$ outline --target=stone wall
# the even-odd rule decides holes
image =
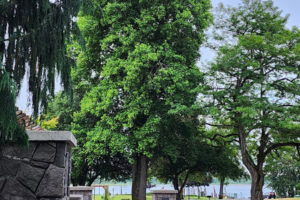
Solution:
[[[177,190],[153,190],[152,192],[151,190],[152,196],[152,200],[176,200],[176,198]]]
[[[78,200],[76,199],[85,200],[92,200],[92,197],[93,187],[81,186],[77,186],[75,187],[71,187],[70,189],[71,199],[69,200]],[[82,198],[79,198],[80,197]]]
[[[73,135],[69,132],[48,132],[44,131],[40,132],[28,131],[30,143],[29,147],[10,146],[3,149],[0,156],[0,200],[67,200],[70,194],[69,190],[71,166],[70,155],[71,157],[71,148],[76,145],[76,141]]]

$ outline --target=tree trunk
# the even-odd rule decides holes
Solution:
[[[263,200],[263,191],[262,191],[264,183],[264,175],[262,170],[255,170],[252,172],[250,172],[252,180],[251,185],[251,200]]]
[[[265,157],[263,154],[264,146],[261,145],[259,148],[259,153],[257,157],[257,164],[255,164],[250,155],[247,149],[246,139],[246,135],[242,127],[243,126],[239,126],[239,140],[243,164],[244,164],[250,173],[252,181],[251,184],[251,200],[263,200],[263,191],[262,191],[264,183],[264,180],[263,165]]]
[[[176,200],[181,200],[182,198],[182,190],[183,189],[179,188],[179,184],[178,175],[176,175],[173,181],[173,185],[174,189],[178,191],[176,195]]]
[[[183,191],[186,184],[187,180],[189,176],[189,172],[187,172],[185,178],[181,184],[181,186],[179,186],[179,181],[178,176],[180,175],[176,175],[172,182],[173,182],[173,185],[174,189],[178,191],[176,195],[176,200],[180,200],[183,199]]]
[[[220,180],[220,186],[219,195],[219,199],[223,199],[223,191],[225,179],[225,177],[221,177]]]
[[[147,176],[147,160],[146,156],[139,154],[135,157],[135,161],[133,166],[133,170],[132,189],[132,200],[146,200],[146,194]]]

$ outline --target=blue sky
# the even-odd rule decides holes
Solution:
[[[299,29],[300,27],[300,0],[273,0],[275,5],[281,10],[283,11],[282,15],[286,16],[284,15],[290,14],[289,21],[288,19],[287,27],[290,28],[296,25]],[[29,101],[28,87],[28,83],[24,83],[26,84],[22,84],[22,86],[19,97],[17,99],[17,106],[28,114],[31,114],[31,109]],[[202,57],[199,63],[199,64],[203,63],[207,63],[213,59],[213,53],[208,50],[202,47],[201,52]],[[217,6],[219,3],[223,3],[224,5],[237,6],[238,4],[242,2],[242,0],[211,0],[212,2],[213,7]],[[60,88],[59,83],[56,84],[57,88]],[[25,77],[24,80],[28,80],[28,77]]]

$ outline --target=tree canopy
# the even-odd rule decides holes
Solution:
[[[159,0],[153,1],[116,1],[112,2],[96,0],[97,1],[87,1],[79,18],[79,25],[88,48],[78,58],[86,63],[83,73],[91,75],[82,86],[92,86],[81,101],[81,111],[75,114],[75,125],[74,132],[85,129],[90,140],[86,146],[91,152],[106,154],[102,144],[108,144],[112,152],[121,152],[136,162],[135,166],[144,167],[133,171],[139,171],[143,170],[144,178],[147,160],[153,154],[153,150],[157,144],[157,140],[161,132],[163,122],[173,116],[181,117],[193,111],[201,79],[201,73],[195,64],[199,56],[199,48],[204,39],[204,30],[208,25],[211,17],[209,12],[210,4],[209,0],[195,1],[163,1]],[[139,184],[134,186],[133,199],[144,199],[143,195],[137,198],[135,191],[140,194],[145,192],[144,186],[140,188]],[[136,182],[135,178],[146,181],[139,176],[134,176],[133,186]],[[144,164],[137,165],[137,161]],[[76,123],[82,121],[86,123]]]
[[[267,178],[270,183],[268,185],[273,188],[280,197],[294,197],[297,193],[297,186],[300,182],[300,152],[293,147],[286,147],[274,152],[267,158],[266,163],[266,172]]]
[[[224,40],[226,44],[219,49],[217,58],[212,64],[206,77],[206,81],[210,88],[202,100],[208,110],[205,120],[207,125],[219,128],[224,134],[215,137],[229,138],[232,142],[236,141],[239,147],[243,162],[249,171],[252,179],[251,198],[258,200],[262,199],[262,187],[264,183],[264,163],[267,156],[274,150],[283,146],[291,145],[296,146],[300,145],[299,108],[300,92],[300,31],[296,28],[289,30],[285,28],[287,17],[282,17],[279,9],[274,6],[272,1],[246,0],[237,8],[222,8],[220,15],[225,16],[217,27],[216,33],[229,34],[234,40],[233,44]],[[223,39],[225,37],[216,37]]]
[[[204,142],[200,135],[192,137],[185,137],[181,135],[185,138],[174,138],[175,142],[169,139],[169,144],[164,148],[170,148],[173,153],[160,151],[152,160],[150,168],[150,174],[156,177],[161,181],[165,183],[171,182],[176,190],[178,191],[177,198],[178,200],[182,199],[182,193],[185,186],[194,183],[207,183],[208,178],[213,176],[218,177],[224,182],[223,178],[240,179],[244,174],[244,170],[240,168],[240,165],[233,155],[220,146],[213,146]],[[182,124],[178,124],[178,126],[182,126]],[[174,153],[179,155],[174,156]]]
[[[127,157],[119,153],[115,154],[107,153],[106,155],[93,154],[85,149],[85,145],[88,140],[86,133],[84,131],[76,132],[75,136],[77,140],[77,146],[72,149],[72,169],[71,180],[73,185],[91,185],[95,181],[107,181],[111,180],[118,181],[124,181],[129,179],[131,174],[131,165]],[[80,108],[79,107],[80,99],[76,89],[74,91],[72,99],[64,93],[59,93],[50,101],[48,106],[44,113],[40,118],[42,127],[48,130],[72,130],[73,116],[74,112],[78,112]],[[107,147],[107,152],[111,151]]]

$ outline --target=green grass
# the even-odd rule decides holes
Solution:
[[[109,197],[109,200],[118,200],[127,199],[131,200],[131,195],[117,195],[113,197]],[[103,200],[104,198],[104,196],[100,195],[96,195],[96,200]],[[152,195],[147,195],[147,200],[152,200]]]
[[[131,195],[117,195],[113,197],[108,198],[110,199],[108,200],[118,200],[127,199],[131,200]],[[96,195],[96,200],[103,200],[104,198],[104,196],[100,195]],[[150,194],[148,194],[146,198],[148,199],[146,200],[152,200],[152,195]],[[197,196],[190,196],[190,199],[198,199],[198,198]],[[208,200],[208,198],[204,197],[199,198],[200,200]],[[188,197],[185,197],[185,200],[188,200]],[[214,200],[214,198],[211,198],[211,200]],[[93,199],[94,200],[94,196]]]

